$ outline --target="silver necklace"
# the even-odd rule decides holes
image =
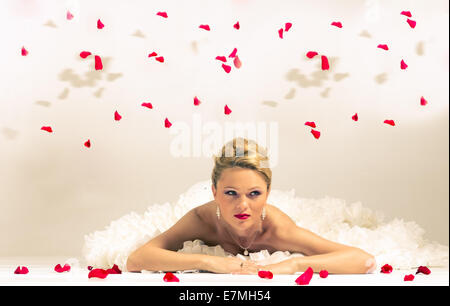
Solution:
[[[237,242],[229,232],[226,227],[225,225],[225,229],[231,238],[238,244],[241,249],[244,249],[244,255],[247,256],[248,256],[249,253],[248,250],[255,240],[258,233],[256,232],[255,236],[250,244],[246,247],[241,246],[238,241]]]

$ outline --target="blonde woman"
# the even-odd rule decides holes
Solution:
[[[269,270],[275,274],[291,274],[304,271],[309,267],[316,271],[326,270],[330,273],[372,273],[376,267],[375,257],[358,248],[344,245],[323,238],[306,229],[297,226],[291,218],[274,206],[266,202],[270,192],[272,174],[268,164],[267,151],[252,140],[236,138],[223,146],[220,155],[214,157],[215,163],[212,173],[212,190],[214,200],[192,209],[168,230],[155,237],[129,255],[126,265],[128,271],[175,271],[197,269],[216,273],[255,274],[260,270]],[[279,250],[294,253],[300,253],[306,256],[291,258],[278,263],[262,266],[252,261],[233,257],[223,257],[200,254],[190,254],[175,252],[182,247],[184,241],[199,239],[209,245],[220,245],[226,251],[235,255],[239,253],[246,255],[250,252],[256,252],[266,249],[271,253]]]

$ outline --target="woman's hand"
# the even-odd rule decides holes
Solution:
[[[259,266],[259,269],[265,271],[269,271],[273,273],[274,274],[293,274],[298,271],[296,271],[296,266],[297,266],[295,258],[291,258],[280,262],[275,264],[263,265],[265,266]]]
[[[205,270],[215,273],[228,274],[257,274],[259,269],[263,268],[252,261],[239,259],[240,258],[230,257],[208,256],[206,261]]]

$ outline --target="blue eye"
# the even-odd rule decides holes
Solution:
[[[234,193],[234,191],[229,191],[225,192],[226,195],[230,195],[229,192],[233,192]],[[233,195],[234,195],[234,194],[230,194]]]
[[[260,195],[259,191],[254,191],[251,193],[255,192],[257,194],[254,196]]]
[[[228,191],[224,193],[227,195],[231,195],[229,196],[235,195],[235,191]],[[260,192],[258,191],[253,191],[251,194],[253,195],[251,196],[256,196],[260,195]],[[229,194],[231,192],[234,194]],[[255,193],[257,194],[252,194],[254,193]]]

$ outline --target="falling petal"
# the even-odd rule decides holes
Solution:
[[[318,53],[314,51],[309,51],[309,53],[308,51],[306,55],[308,58],[312,58],[316,56],[317,54],[318,56]]]
[[[313,273],[313,271],[311,267],[307,267],[309,268],[294,281],[299,285],[307,285],[309,284],[311,279],[312,279]]]
[[[237,52],[237,48],[234,48],[232,52],[233,53],[229,53],[231,54],[227,57],[231,58],[235,57]]]
[[[67,20],[72,20],[74,16],[73,15],[70,11],[67,11],[67,12],[66,16]]]
[[[49,126],[43,126],[42,125],[41,130],[48,131],[46,132],[52,133],[53,132],[51,127]]]
[[[209,31],[210,31],[210,29],[209,25],[200,25],[199,28]]]
[[[122,117],[116,110],[114,114],[114,119],[117,121],[121,120]]]
[[[237,23],[233,25],[234,28],[238,30],[240,29],[240,27],[239,20]]]
[[[322,67],[321,65],[322,70],[327,70],[329,69],[329,65],[328,58],[326,56],[322,55],[321,57],[322,63]]]
[[[420,100],[420,104],[423,106],[427,105],[428,103],[428,101],[422,96]]]
[[[223,70],[224,69],[226,73],[229,73],[231,70],[231,66],[223,64],[222,65]]]
[[[224,108],[224,112],[227,116],[228,115],[232,112],[226,104]]]
[[[313,128],[316,128],[316,126],[315,122],[305,122],[305,125],[309,126]]]
[[[410,11],[402,11],[401,14],[402,15],[409,17],[412,17],[412,15]]]
[[[165,126],[166,128],[170,128],[172,124],[166,117],[165,119]]]
[[[278,31],[279,36],[282,40],[283,38],[283,28],[280,28]]]
[[[23,56],[27,56],[28,54],[28,52],[23,46],[21,50],[21,55]]]
[[[218,56],[214,59],[219,60],[223,62],[226,62],[227,60],[225,56]]]
[[[342,23],[340,22],[332,22],[331,25],[334,26],[339,27],[337,28],[342,28]]]
[[[352,117],[352,118],[354,121],[358,121],[358,115],[356,112]]]
[[[320,132],[315,130],[311,129],[311,132],[316,139],[319,139],[321,134]]]
[[[285,27],[284,31],[287,32],[288,32],[291,27],[292,27],[292,23],[288,22],[286,24],[285,22]]]
[[[150,109],[154,108],[153,107],[151,103],[142,103],[141,106],[146,107]]]
[[[401,65],[400,66],[402,70],[404,70],[409,66],[404,62],[403,58],[401,61]]]
[[[89,138],[84,144],[85,147],[90,148],[91,144]]]
[[[409,24],[411,28],[415,28],[416,24],[416,21],[409,19],[407,19],[407,23]]]
[[[195,95],[194,100],[194,105],[198,106],[199,104],[200,106],[201,102]]]
[[[96,55],[95,56],[95,70],[102,70],[103,68],[103,66],[102,61],[100,56]]]
[[[164,61],[164,57],[162,56],[158,57],[155,58],[155,59],[160,62],[163,63]]]
[[[153,52],[149,54],[148,57],[158,56],[157,55],[157,53],[155,52]]]
[[[395,126],[395,124],[394,120],[386,120],[383,122],[392,126]]]
[[[236,54],[236,57],[235,57],[233,62],[235,67],[239,69],[242,65],[242,64],[238,56]]]
[[[166,12],[158,12],[156,15],[166,18],[168,18],[168,16]]]
[[[388,50],[389,50],[388,46],[385,44],[379,44],[377,47],[381,49]]]
[[[103,29],[104,28],[104,24],[102,23],[100,19],[98,19],[97,24],[97,28],[99,29]]]
[[[91,52],[87,51],[83,51],[80,53],[80,57],[84,59],[85,58],[92,54]]]

